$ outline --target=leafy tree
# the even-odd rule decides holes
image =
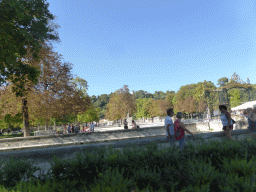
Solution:
[[[146,93],[145,96],[147,98],[154,98],[153,94],[149,93]]]
[[[192,120],[192,115],[195,111],[196,113],[197,107],[197,102],[195,96],[194,98],[190,96],[187,98],[188,104],[188,108],[185,110],[189,113],[187,114],[191,114],[191,118]]]
[[[19,128],[20,124],[22,124],[23,118],[22,120],[22,115],[23,114],[19,113],[13,116],[10,114],[6,114],[4,120],[8,125],[8,127],[14,127]]]
[[[53,15],[49,12],[48,8],[49,4],[42,0],[26,1],[28,0],[2,0],[0,3],[0,34],[1,32],[0,41],[0,84],[3,84],[9,81],[13,84],[12,91],[15,92],[16,96],[22,98],[22,110],[24,121],[24,137],[30,135],[29,130],[28,108],[27,106],[28,102],[27,98],[27,94],[30,89],[24,85],[29,81],[32,84],[36,84],[40,73],[36,68],[23,62],[22,59],[27,53],[27,49],[31,48],[34,59],[39,59],[38,53],[41,47],[41,43],[50,40],[59,40],[57,33],[53,34],[56,31],[48,25],[50,21],[54,19]]]
[[[60,62],[61,56],[56,53],[52,52],[51,46],[43,45],[40,54],[44,56],[40,58],[40,62],[36,62],[31,56],[29,51],[28,54],[25,58],[24,62],[28,63],[33,66],[37,67],[41,72],[36,85],[26,84],[26,85],[30,90],[27,94],[27,98],[29,99],[28,110],[32,122],[36,122],[43,118],[45,122],[45,129],[47,129],[51,119],[56,119],[56,123],[60,121],[66,122],[67,118],[66,117],[72,114],[76,115],[85,111],[90,104],[89,97],[86,95],[78,88],[76,83],[72,82],[71,68],[71,64],[65,63]],[[1,95],[0,99],[5,102],[6,108],[9,110],[13,109],[14,111],[11,113],[17,113],[22,109],[20,104],[19,108],[16,104],[22,102],[20,97],[15,98],[15,94],[10,92],[10,89],[6,89]],[[9,87],[14,86],[12,83]]]
[[[162,122],[162,117],[167,115],[167,109],[173,106],[171,104],[168,100],[166,100],[160,99],[162,100],[158,100],[156,101],[159,109],[158,112],[157,117],[158,115],[161,119]]]
[[[81,92],[82,95],[86,96],[87,94],[88,86],[89,88],[87,81],[84,79],[79,77],[75,77],[77,78],[73,79],[73,83],[75,84],[76,90],[77,92]]]
[[[136,100],[141,98],[145,98],[146,97],[146,93],[148,92],[141,90],[137,91],[135,91],[133,95],[134,95],[134,97]]]
[[[175,91],[171,91],[167,90],[166,93],[166,95],[171,94],[175,94]]]
[[[174,108],[174,101],[173,100],[175,96],[175,92],[173,93],[167,94],[166,98],[166,102],[167,100],[170,104],[170,107],[173,108]]]
[[[52,51],[52,47],[43,43],[40,53],[41,58],[39,62],[34,61],[30,54],[26,57],[26,62],[36,67],[40,70],[41,74],[38,79],[38,82],[35,86],[31,87],[32,95],[29,97],[31,101],[29,102],[34,105],[29,107],[32,115],[31,117],[37,119],[40,117],[44,117],[45,121],[45,129],[47,129],[50,118],[54,118],[60,120],[65,116],[70,113],[74,113],[76,117],[78,113],[84,112],[89,104],[88,97],[86,90],[88,86],[86,80],[78,77],[74,79],[71,73],[72,68],[72,64],[65,62],[66,63],[61,62],[62,56],[57,53]]]
[[[233,89],[228,92],[230,103],[230,107],[232,107],[230,108],[235,107],[241,104],[240,96],[240,92],[239,89]]]
[[[143,106],[146,111],[147,117],[148,117],[152,118],[152,122],[153,122],[153,117],[157,116],[159,113],[159,108],[158,108],[156,100],[155,100],[152,98],[148,98],[144,104],[144,106]]]
[[[148,101],[147,100],[146,98],[140,98],[136,100],[136,112],[135,116],[138,118],[142,119],[144,116],[144,118],[148,116],[147,110],[146,110],[144,106],[146,105],[144,104]]]
[[[114,95],[111,97],[109,102],[107,105],[107,111],[105,117],[110,120],[125,119],[126,118],[128,111],[130,116],[132,116],[136,111],[135,100],[133,96],[130,93],[127,85],[124,85],[124,87],[116,91]]]
[[[228,83],[228,78],[227,77],[223,77],[219,79],[218,78],[218,82],[217,85],[221,85],[221,82],[225,82],[223,83],[226,84]]]
[[[106,115],[105,113],[105,118],[112,121],[115,120],[120,119],[122,118],[121,114],[121,110],[120,110],[122,103],[120,96],[118,94],[114,94],[110,99],[109,103],[107,104]]]
[[[205,100],[201,100],[198,102],[198,106],[197,111],[200,115],[201,117],[201,113],[205,111],[206,111],[207,107],[207,102]]]
[[[94,94],[91,98],[91,102],[94,103],[96,102],[97,98]]]
[[[78,121],[84,123],[96,121],[97,123],[99,120],[99,111],[98,109],[94,109],[96,108],[92,105],[86,110],[87,111],[79,115],[77,115],[78,117]]]

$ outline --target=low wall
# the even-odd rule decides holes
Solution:
[[[79,145],[83,144],[83,145],[87,144],[104,143],[112,141],[117,141],[133,139],[160,137],[165,139],[165,130],[164,126],[160,127],[155,127],[143,128],[134,130],[130,129],[126,130],[120,130],[100,132],[95,132],[72,134],[51,135],[45,136],[25,137],[27,138],[21,137],[0,139],[0,151],[13,151],[25,149],[34,149],[51,147],[66,146]],[[197,134],[205,134],[204,137],[207,138],[212,138],[217,136],[223,133],[223,131],[218,132],[208,132],[204,133],[203,131],[198,132],[199,125],[195,124],[186,124],[186,126],[192,133]],[[239,123],[239,121],[236,125],[232,135],[246,134],[248,132],[246,123]],[[213,124],[209,123],[210,126],[218,126],[222,129],[221,125],[217,123]],[[190,135],[186,133],[186,138],[190,138]],[[207,126],[201,124],[199,126]],[[241,131],[243,132],[236,132]]]

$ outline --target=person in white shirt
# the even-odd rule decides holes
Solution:
[[[165,129],[167,140],[170,142],[171,146],[174,146],[175,142],[174,128],[174,124],[172,120],[173,114],[174,116],[173,108],[169,108],[168,110],[167,108],[167,117],[165,119]]]
[[[90,126],[91,130],[91,132],[94,132],[94,126],[93,121]]]
[[[233,121],[232,121],[230,113],[227,110],[227,106],[223,105],[219,105],[219,109],[221,112],[221,120],[223,125],[223,129],[225,132],[227,139],[234,140],[231,136],[231,132],[233,131]]]

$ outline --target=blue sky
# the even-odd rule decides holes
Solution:
[[[206,80],[211,81],[216,85],[219,78],[224,77],[230,78],[234,71],[245,81],[248,76],[252,84],[256,83],[255,57],[256,29],[256,1],[250,0],[195,0],[120,0],[47,0],[51,13],[57,16],[55,22],[62,27],[58,29],[61,43],[54,43],[54,51],[63,55],[64,61],[73,63],[73,74],[85,79],[89,84],[88,92],[89,96],[104,94],[108,94],[128,85],[130,90],[142,90],[152,93],[156,91],[178,91],[181,86]]]

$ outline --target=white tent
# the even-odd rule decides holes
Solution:
[[[247,102],[239,106],[237,106],[233,108],[231,108],[232,112],[234,110],[239,110],[246,109],[251,107],[251,108],[256,105],[256,101],[249,101],[251,102]]]

